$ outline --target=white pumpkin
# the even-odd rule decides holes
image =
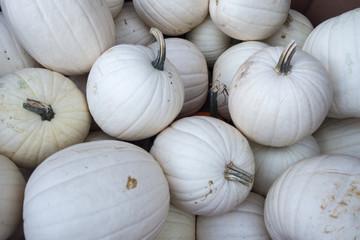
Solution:
[[[320,155],[302,160],[290,166],[275,182],[270,189],[265,201],[264,213],[265,225],[272,239],[277,239],[281,240],[290,239],[294,240],[311,239],[333,240],[334,239],[360,239],[360,158],[355,158],[348,155],[331,154],[329,155]]]
[[[153,27],[158,28],[163,34],[173,36],[178,36],[183,34],[189,31],[196,26],[202,22],[208,13],[209,5],[209,0],[184,0],[180,1],[176,0],[133,0],[134,6],[136,11],[141,19],[150,26]]]
[[[92,67],[89,76],[87,86],[87,99],[90,111],[95,121],[103,131],[109,135],[119,139],[131,141],[144,139],[155,135],[170,124],[174,120],[181,110],[184,102],[184,86],[177,70],[171,62],[165,58],[165,42],[161,33],[156,29],[152,28],[156,36],[159,40],[158,54],[150,48],[140,45],[121,44],[113,47],[108,50],[98,58]]]
[[[231,210],[223,214],[214,216],[198,216],[197,219],[196,232],[197,240],[208,240],[231,239],[247,239],[270,240],[270,237],[266,229],[263,215],[265,198],[255,193],[250,192],[247,198],[242,203]]]
[[[19,42],[32,57],[43,66],[51,70],[56,71],[65,75],[80,75],[88,72],[95,61],[105,50],[114,45],[115,41],[115,26],[109,9],[103,1],[81,1],[65,0],[59,1],[55,0],[41,1],[40,2],[29,0],[2,0],[2,10],[7,21],[13,33]]]
[[[1,35],[0,42],[0,77],[17,70],[28,67],[35,67],[37,64],[35,60],[31,57],[19,43],[10,29],[6,21],[2,12],[0,12],[0,37]]]
[[[234,77],[231,84],[231,90],[229,94],[229,111],[233,122],[238,129],[251,140],[263,145],[279,147],[291,145],[310,135],[319,127],[326,116],[332,102],[332,86],[326,70],[316,58],[300,49],[295,52],[296,44],[292,41],[285,49],[279,46],[265,48],[252,55],[241,65]]]
[[[154,240],[195,240],[195,236],[196,216],[192,214],[187,213],[170,204],[169,211],[163,228],[159,234]]]
[[[116,34],[115,44],[134,44],[147,45],[156,41],[153,35],[149,34],[150,28],[138,15],[133,5],[133,1],[129,2],[125,2],[118,16],[114,19]]]
[[[319,146],[316,141],[314,137],[310,135],[294,144],[289,146],[281,147],[274,147],[264,146],[250,141],[250,145],[253,151],[255,163],[255,172],[254,183],[252,191],[266,197],[268,191],[271,186],[278,177],[291,165],[305,158],[312,157],[320,154]]]
[[[360,34],[358,30],[360,27],[360,7],[327,20],[318,25],[311,33],[304,44],[303,50],[310,53],[318,59],[329,72],[334,90],[334,94],[333,103],[327,116],[335,118],[339,118],[360,117],[360,106],[359,102],[360,94],[360,83],[359,79],[360,71],[360,48],[359,44]]]
[[[192,116],[179,119],[162,131],[157,135],[151,148],[150,153],[160,164],[169,182],[171,201],[173,205],[186,212],[197,215],[217,215],[229,211],[246,199],[250,191],[253,184],[254,164],[253,154],[246,138],[233,126],[221,120],[212,117],[204,116]]]
[[[327,118],[321,125],[313,135],[318,143],[321,153],[326,154],[347,154],[356,157],[360,157],[360,119],[358,118],[337,119],[331,118]]]
[[[197,45],[204,55],[207,63],[210,68],[212,67],[218,57],[227,49],[231,46],[231,38],[220,30],[212,21],[209,15],[200,24],[191,30],[186,34],[186,39],[192,42]]]
[[[295,41],[300,49],[302,48],[307,38],[314,28],[312,24],[308,18],[304,15],[296,10],[290,9],[286,20],[284,24],[280,28],[280,29],[268,38],[263,40],[262,41],[272,46],[286,46],[291,40]]]
[[[26,183],[24,178],[18,168],[11,160],[4,156],[0,154],[0,240],[7,240],[17,229],[21,225],[22,219],[22,209],[24,194],[25,185]]]
[[[229,96],[231,82],[236,72],[242,63],[244,63],[251,55],[264,48],[269,46],[268,44],[258,41],[245,41],[237,44],[229,48],[220,55],[217,59],[214,65],[212,73],[212,87],[216,86],[217,92],[217,102],[218,112],[220,116],[228,120],[231,120],[230,114],[228,108],[228,94]]]
[[[204,56],[199,48],[193,43],[185,39],[173,37],[165,39],[166,47],[166,56],[177,69],[184,84],[184,104],[177,118],[179,118],[192,115],[199,111],[204,104],[207,98],[209,85],[207,64]],[[156,43],[149,45],[150,48],[157,49]]]
[[[122,9],[122,8],[124,4],[124,0],[104,0],[106,5],[107,5],[110,11],[113,18],[116,18]]]
[[[23,68],[0,78],[0,121],[0,153],[11,159],[19,166],[33,169],[47,157],[59,150],[71,145],[82,142],[88,134],[90,126],[91,119],[86,100],[84,95],[70,79],[56,72],[41,68]]]
[[[52,155],[36,168],[26,185],[25,192],[23,216],[24,222],[24,232],[27,240],[46,240],[51,239],[55,240],[74,239],[115,239],[154,239],[159,233],[165,222],[169,207],[169,190],[167,181],[159,165],[148,152],[132,144],[116,140],[104,140],[78,144],[62,150]]]
[[[271,36],[273,34],[279,29],[286,20],[290,7],[291,0],[254,0],[250,1],[246,0],[238,0],[234,2],[233,0],[210,0],[209,7],[210,16],[215,25],[219,27],[223,32],[234,39],[245,40],[261,40]]]

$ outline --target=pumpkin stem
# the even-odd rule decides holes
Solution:
[[[282,53],[278,62],[274,69],[279,75],[286,75],[290,73],[291,73],[291,67],[290,63],[293,56],[296,50],[296,45],[295,41],[291,41],[285,48]]]
[[[210,99],[209,105],[210,103],[210,116],[213,117],[218,118],[218,110],[217,95],[220,88],[220,83],[217,79],[217,81],[212,82],[210,90],[209,101]]]
[[[164,65],[166,57],[166,47],[164,37],[162,33],[159,29],[152,27],[150,29],[150,33],[154,36],[158,43],[159,47],[157,56],[155,60],[153,62],[152,60],[152,65],[157,69],[161,71],[164,69]]]
[[[231,163],[226,165],[226,168],[224,172],[225,178],[228,180],[238,181],[244,185],[248,187],[250,186],[254,179],[254,175],[248,172],[233,165],[232,161]]]
[[[54,118],[55,113],[54,112],[51,106],[42,102],[31,99],[27,99],[26,102],[23,103],[23,108],[27,110],[31,111],[40,115],[42,120],[44,121],[45,120],[49,121]]]
[[[289,13],[285,21],[285,25],[288,26],[289,26],[290,23],[293,22],[293,18]]]

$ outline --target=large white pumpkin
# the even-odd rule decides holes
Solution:
[[[286,47],[267,47],[257,52],[250,57],[240,66],[231,83],[229,97],[229,110],[231,118],[237,128],[246,136],[253,141],[263,145],[279,147],[291,145],[312,134],[320,125],[325,118],[332,102],[332,86],[328,76],[328,72],[316,58],[301,50],[295,52],[296,44],[292,42]]]
[[[34,168],[47,157],[59,150],[74,144],[82,142],[88,134],[90,126],[91,119],[86,100],[84,95],[70,79],[56,72],[41,68],[23,68],[0,78],[0,133],[0,153],[8,157],[18,165],[22,167],[30,168]]]
[[[2,0],[2,11],[13,32],[17,39],[27,52],[44,67],[56,71],[65,75],[79,75],[88,72],[95,61],[105,50],[114,45],[115,41],[115,26],[109,9],[103,1],[98,1],[50,0],[44,1],[22,0]]]
[[[159,165],[148,152],[132,144],[116,140],[104,140],[78,144],[62,150],[52,155],[36,168],[28,181],[25,190],[24,206],[23,215],[25,236],[27,240],[53,240],[76,239],[96,240],[105,239],[109,240],[128,239],[154,239],[163,227],[169,208],[169,190],[167,181]]]
[[[329,111],[328,117],[339,118],[360,117],[360,106],[359,102],[360,96],[360,83],[359,79],[360,73],[360,46],[359,42],[360,36],[360,7],[342,14],[336,17],[331,18],[321,23],[311,32],[303,46],[303,50],[310,53],[318,59],[328,71],[334,88],[334,94],[333,103]]]
[[[221,120],[212,117],[204,116],[192,116],[179,119],[161,132],[156,138],[150,152],[160,164],[168,180],[169,184],[171,200],[172,204],[182,210],[189,213],[199,215],[215,215],[224,213],[232,209],[246,199],[250,191],[253,184],[254,164],[253,154],[246,138],[233,126]]]
[[[328,155],[320,155],[302,160],[292,165],[285,171],[281,175],[275,182],[270,189],[265,201],[264,216],[267,229],[272,239],[283,240],[296,240],[319,239],[323,240],[346,239],[360,239],[360,159],[346,155],[330,154]]]
[[[119,139],[131,141],[144,139],[155,135],[170,124],[174,120],[181,110],[184,102],[184,86],[178,71],[175,67],[169,60],[165,58],[165,42],[161,34],[157,30],[153,29],[159,38],[159,42],[158,53],[154,50],[142,45],[122,44],[117,45],[109,49],[97,59],[91,69],[88,79],[86,93],[90,111],[95,121],[104,132]]]

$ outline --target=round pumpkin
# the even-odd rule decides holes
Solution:
[[[32,57],[43,66],[51,70],[56,71],[65,75],[80,75],[88,72],[95,61],[104,51],[114,45],[115,41],[115,29],[113,19],[109,9],[103,1],[62,1],[52,0],[46,1],[18,0],[2,0],[2,10],[7,21],[13,33],[19,42]]]
[[[0,133],[0,153],[11,159],[19,166],[33,169],[47,157],[63,148],[83,141],[87,135],[89,131],[91,119],[85,96],[73,82],[68,78],[59,73],[41,68],[23,68],[0,78]]]
[[[104,140],[77,144],[62,150],[52,155],[36,168],[27,183],[25,191],[23,216],[24,222],[24,232],[27,240],[39,240],[52,239],[56,240],[73,239],[154,239],[159,233],[165,222],[169,207],[169,190],[167,181],[159,165],[148,152],[132,144],[116,140]]]
[[[223,121],[216,118],[204,116],[193,116],[178,119],[157,135],[151,148],[150,153],[160,164],[168,180],[170,189],[171,203],[180,209],[191,214],[200,215],[217,215],[229,211],[246,199],[253,185],[254,163],[253,154],[246,138],[233,126]]]

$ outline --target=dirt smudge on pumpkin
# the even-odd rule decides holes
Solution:
[[[127,185],[126,183],[126,188],[129,190],[136,188],[137,184],[137,180],[136,179],[131,177],[132,176],[128,176]]]
[[[281,37],[283,39],[287,38],[286,37],[286,34],[282,34]]]
[[[204,188],[209,188],[209,192],[205,195],[204,199],[201,199],[201,201],[205,201],[208,196],[213,193],[213,191],[217,190],[215,188],[214,190],[210,188],[213,186],[213,182],[214,181],[210,180],[209,179],[208,184],[210,186]]]

